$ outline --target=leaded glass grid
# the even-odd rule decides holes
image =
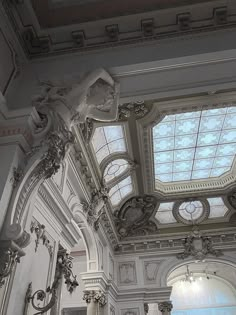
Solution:
[[[117,206],[122,200],[123,199],[133,191],[133,186],[131,176],[128,176],[128,177],[121,181],[110,189],[109,194],[110,199],[111,203],[113,206]]]
[[[118,159],[114,160],[108,164],[104,171],[104,178],[105,182],[108,182],[112,180],[120,175],[122,175],[127,169],[129,164],[127,160],[121,159]]]
[[[173,215],[172,211],[173,209],[174,202],[169,202],[167,203],[161,203],[159,206],[156,214],[155,217],[159,222],[159,223],[164,224],[168,224],[175,223],[177,222]]]
[[[214,197],[216,198],[209,198],[207,199],[210,205],[210,211],[209,218],[211,218],[224,217],[227,212],[228,212],[228,208],[225,205],[223,199],[219,197]]]
[[[124,153],[127,149],[126,148],[126,141],[124,135],[124,130],[122,125],[112,125],[114,126],[109,126],[97,127],[92,138],[92,144],[98,163],[100,163],[108,156],[113,153],[120,152]]]
[[[186,181],[193,180],[217,177],[230,170],[234,160],[236,149],[236,107],[226,107],[220,108],[165,116],[163,120],[152,128],[155,179],[164,182]]]

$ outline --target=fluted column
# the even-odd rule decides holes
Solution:
[[[95,291],[92,290],[88,291],[84,291],[84,295],[83,299],[86,301],[87,305],[87,315],[103,315],[103,308],[106,304],[106,298],[105,294],[101,291]]]
[[[171,313],[171,309],[172,311],[173,306],[171,301],[162,301],[164,302],[160,302],[158,303],[158,307],[159,311],[163,314],[161,315],[170,315]]]

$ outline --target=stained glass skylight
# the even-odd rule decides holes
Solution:
[[[174,203],[175,202],[170,202],[166,203],[161,203],[159,207],[155,216],[155,218],[160,222],[158,223],[165,224],[175,223],[177,222],[173,215],[172,211]]]
[[[126,152],[126,142],[125,140],[123,126],[121,125],[112,125],[114,126],[109,126],[97,127],[92,138],[92,144],[98,163],[101,163],[105,157],[106,157],[113,153],[118,152]]]
[[[217,177],[230,170],[234,160],[236,151],[236,107],[226,107],[220,108],[165,116],[163,120],[152,129],[153,137],[154,167],[155,173],[155,179],[164,182],[186,181],[193,180]]]
[[[207,199],[210,205],[210,211],[209,218],[211,218],[224,217],[227,212],[228,212],[228,208],[225,205],[222,199],[223,198],[217,197],[215,198],[209,198]]]
[[[116,159],[109,163],[105,169],[104,174],[104,178],[105,182],[108,182],[112,180],[122,174],[126,171],[129,165],[130,164],[126,161],[128,160],[120,159]]]
[[[114,206],[118,205],[121,201],[123,199],[133,191],[133,188],[131,176],[128,176],[128,177],[121,181],[116,185],[111,188],[109,192],[109,195],[111,203]]]

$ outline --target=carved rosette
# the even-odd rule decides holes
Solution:
[[[105,306],[107,302],[106,301],[106,297],[104,293],[101,291],[87,290],[83,292],[85,293],[84,294],[83,299],[84,301],[85,299],[86,303],[90,303],[92,300],[94,303],[98,303],[101,307]]]
[[[164,314],[167,312],[171,312],[171,311],[173,307],[172,302],[170,301],[166,301],[158,303],[158,307],[159,311],[163,313]]]

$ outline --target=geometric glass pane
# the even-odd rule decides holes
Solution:
[[[229,210],[225,205],[222,199],[223,198],[217,197],[215,198],[209,198],[207,199],[210,205],[210,211],[209,218],[215,218],[224,217],[225,215]]]
[[[108,164],[104,171],[104,179],[106,183],[112,180],[122,174],[126,171],[129,165],[129,164],[126,160],[122,159],[117,159],[115,160],[114,160]]]
[[[111,154],[117,152],[126,152],[126,142],[125,140],[123,126],[121,125],[115,125],[111,126],[97,127],[94,132],[91,142],[94,150],[95,151],[95,155],[99,164],[101,163],[103,159],[104,159]]]
[[[159,223],[163,224],[167,224],[176,223],[177,222],[173,215],[172,211],[174,203],[175,202],[169,202],[167,203],[162,203],[160,204],[155,216],[155,217],[159,222]]]
[[[131,176],[129,176],[112,187],[109,192],[109,195],[111,203],[113,206],[117,206],[122,200],[123,199],[133,191],[133,186]]]
[[[183,202],[179,207],[179,214],[185,219],[189,221],[193,221],[199,219],[203,212],[203,207],[201,202],[199,201],[192,201],[190,202]]]
[[[168,183],[169,182],[186,181],[206,179],[221,176],[230,170],[235,160],[236,148],[236,106],[226,107],[165,116],[162,121],[155,125],[152,129],[154,170],[155,174],[155,180]]]

